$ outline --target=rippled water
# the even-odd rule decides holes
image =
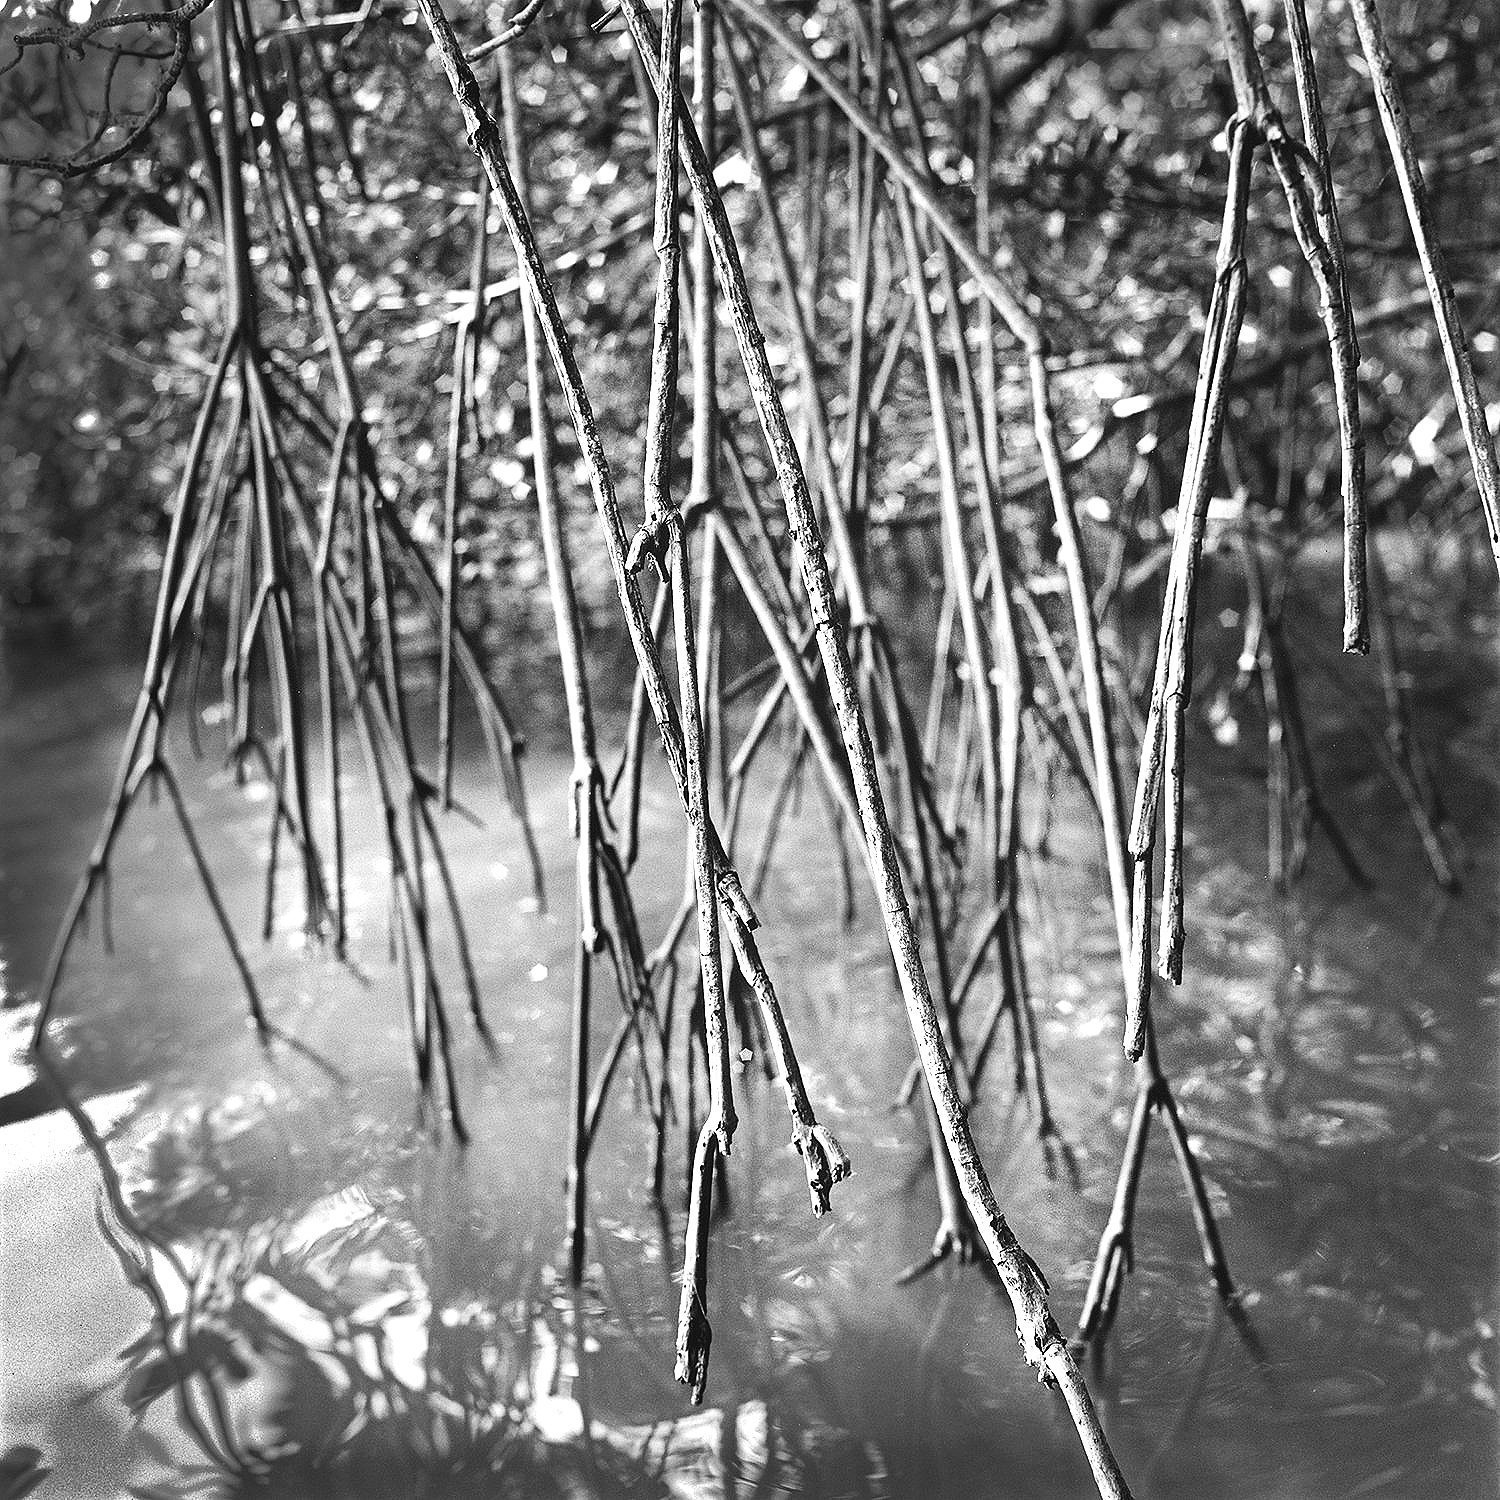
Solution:
[[[133,685],[128,669],[10,647],[0,716],[0,929],[7,1070],[0,1082],[4,1445],[18,1468],[37,1449],[46,1497],[163,1494],[396,1497],[486,1495],[1076,1496],[1090,1488],[1060,1407],[1027,1376],[1003,1297],[973,1268],[948,1267],[905,1289],[893,1281],[930,1243],[937,1207],[913,1118],[892,1106],[911,1049],[869,903],[844,932],[814,801],[796,862],[761,903],[766,941],[815,1102],[856,1160],[828,1218],[812,1220],[777,1089],[746,1076],[726,1216],[715,1228],[711,1275],[713,1356],[706,1408],[694,1412],[669,1376],[682,1205],[649,1202],[649,1122],[620,1089],[596,1161],[587,1288],[575,1299],[559,1279],[571,909],[565,759],[536,750],[527,769],[556,913],[535,910],[514,829],[488,790],[474,795],[488,827],[450,829],[498,1052],[463,1034],[460,1076],[475,1140],[464,1150],[418,1121],[401,999],[385,959],[382,883],[368,860],[355,906],[361,979],[300,947],[295,916],[251,957],[275,1021],[305,1048],[260,1049],[168,810],[140,807],[120,841],[110,954],[81,943],[61,991],[53,1079],[18,1061],[56,921],[95,835]],[[1500,859],[1494,754],[1499,726],[1492,655],[1450,642],[1419,678],[1446,798],[1468,858],[1464,895],[1440,897],[1347,703],[1318,711],[1318,752],[1376,890],[1356,891],[1320,845],[1297,903],[1278,903],[1264,880],[1263,793],[1252,744],[1196,752],[1187,982],[1162,1004],[1162,1035],[1264,1357],[1256,1359],[1208,1290],[1169,1151],[1154,1139],[1142,1194],[1134,1273],[1095,1386],[1138,1495],[1216,1497],[1495,1496],[1495,1380]],[[998,1069],[974,1119],[1002,1204],[1052,1283],[1058,1318],[1075,1319],[1113,1184],[1131,1089],[1117,1050],[1116,968],[1087,817],[1065,800],[1027,887],[1031,959],[1055,1108],[1080,1163],[1081,1189],[1046,1177],[1032,1122]],[[248,935],[260,913],[259,845],[269,812],[208,763],[184,778],[232,910]],[[647,922],[659,931],[681,893],[680,822],[659,785],[649,790],[645,832],[668,849],[637,884]],[[1367,669],[1347,667],[1356,699],[1374,693]],[[170,1358],[157,1335],[162,1316],[176,1329]]]

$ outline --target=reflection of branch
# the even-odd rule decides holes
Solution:
[[[146,1297],[183,1423],[209,1461],[236,1475],[255,1473],[257,1465],[241,1451],[215,1369],[191,1357],[192,1275],[174,1245],[145,1225],[128,1205],[121,1179],[102,1137],[51,1058],[40,1053],[35,1060],[75,1125],[98,1170],[100,1179],[95,1220],[105,1241],[119,1263],[127,1281]],[[188,1301],[181,1315],[176,1317],[153,1264],[153,1253],[161,1255],[187,1289]],[[195,1374],[203,1380],[214,1433],[210,1433],[191,1398]],[[173,1334],[179,1329],[183,1336],[180,1350]]]
[[[1079,1325],[1079,1338],[1086,1341],[1104,1338],[1115,1319],[1126,1272],[1134,1268],[1134,1221],[1151,1120],[1156,1115],[1163,1120],[1182,1177],[1205,1264],[1216,1291],[1233,1316],[1240,1298],[1231,1276],[1203,1172],[1169,1080],[1159,1060],[1150,1010],[1145,1013],[1144,1054],[1136,1066],[1136,1092],[1122,1161],[1109,1218],[1099,1244]]]

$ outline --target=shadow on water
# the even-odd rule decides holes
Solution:
[[[136,1484],[139,1496],[804,1495],[971,1494],[973,1477],[998,1465],[1029,1493],[1064,1493],[1048,1477],[1072,1462],[1065,1434],[985,1423],[946,1387],[958,1383],[945,1345],[964,1337],[959,1286],[940,1290],[931,1320],[852,1316],[795,1244],[776,1248],[763,1233],[724,1245],[724,1275],[739,1297],[716,1319],[718,1405],[691,1412],[665,1375],[675,1226],[596,1219],[590,1287],[576,1295],[554,1276],[556,1225],[492,1216],[474,1192],[469,1155],[407,1132],[377,1148],[381,1128],[357,1110],[344,1115],[345,1140],[360,1142],[268,1187],[263,1169],[312,1129],[320,1106],[305,1087],[287,1111],[271,1091],[215,1109],[133,1112],[115,1125],[110,1144],[49,1063],[47,1079],[83,1141],[97,1176],[95,1227],[148,1314],[145,1328],[121,1350],[113,1398],[138,1422],[134,1443],[168,1478]]]
[[[290,1045],[256,1046],[167,820],[143,810],[122,847],[113,956],[80,948],[64,993],[51,1066],[13,1070],[2,1091],[6,1492],[47,1467],[40,1495],[495,1496],[1065,1496],[1087,1487],[1069,1432],[1019,1364],[1004,1298],[976,1273],[946,1267],[908,1289],[892,1283],[930,1241],[934,1202],[910,1119],[891,1111],[910,1050],[868,913],[846,934],[807,866],[768,901],[767,959],[789,984],[810,1088],[855,1157],[856,1175],[829,1220],[811,1221],[775,1099],[747,1076],[727,1214],[714,1229],[714,1367],[706,1409],[692,1410],[669,1371],[681,1203],[651,1204],[647,1121],[623,1089],[595,1164],[588,1283],[576,1297],[560,1282],[568,924],[537,912],[508,866],[506,829],[456,831],[453,858],[473,911],[499,1056],[469,1041],[462,1062],[474,1144],[461,1150],[417,1117],[397,991],[382,967],[379,897],[355,894],[367,979],[297,951],[295,924],[259,953],[256,970]],[[1379,884],[1356,892],[1321,850],[1297,901],[1276,902],[1264,880],[1262,790],[1249,756],[1209,751],[1198,782],[1189,980],[1163,1002],[1162,1028],[1263,1358],[1234,1331],[1205,1283],[1169,1156],[1147,1160],[1135,1272],[1094,1380],[1139,1494],[1223,1497],[1489,1496],[1495,1494],[1496,1055],[1499,972],[1494,666],[1475,648],[1463,674],[1429,688],[1450,816],[1469,850],[1464,896],[1436,895],[1367,753],[1329,710],[1318,747],[1346,770],[1339,807]],[[1003,1203],[1052,1281],[1060,1316],[1076,1316],[1112,1184],[1130,1089],[1117,1055],[1112,962],[1083,809],[1061,804],[1027,896],[1055,1109],[1079,1155],[1084,1191],[1047,1179],[1030,1121],[998,1084],[974,1115]],[[0,821],[7,1039],[20,1039],[54,919],[93,833],[129,675],[98,667],[9,683]],[[235,909],[257,910],[256,845],[265,812],[210,770],[192,786]],[[567,894],[566,763],[539,755],[529,773],[553,891]],[[640,886],[661,922],[681,890],[674,815],[661,797],[647,813],[669,852]]]

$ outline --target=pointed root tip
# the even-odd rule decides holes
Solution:
[[[1151,983],[1149,967],[1138,948],[1132,955],[1133,983],[1126,989],[1122,1045],[1126,1055],[1132,1061],[1137,1061],[1143,1052],[1150,1019]]]
[[[815,1124],[793,1136],[793,1144],[803,1157],[814,1215],[820,1217],[830,1211],[832,1187],[850,1177],[852,1170],[851,1161],[832,1132],[825,1127]]]
[[[940,1262],[943,1257],[940,1253],[934,1251],[903,1269],[896,1277],[894,1284],[898,1286],[910,1285],[932,1271]]]
[[[746,930],[752,932],[759,928],[759,919],[735,872],[728,870],[720,874],[719,885],[721,896],[730,906]]]
[[[50,995],[43,999],[36,1018],[29,1033],[27,1049],[27,1058],[34,1060],[40,1058],[45,1048],[49,1023],[51,1019]]]
[[[675,1372],[677,1382],[688,1387],[692,1404],[701,1405],[704,1397],[708,1370],[708,1359],[712,1336],[708,1320],[700,1315],[694,1321],[678,1351]]]

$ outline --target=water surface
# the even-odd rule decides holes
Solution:
[[[74,950],[52,1034],[56,1084],[18,1060],[58,917],[95,837],[134,683],[130,670],[69,653],[9,648],[0,711],[0,950],[7,996],[0,1160],[4,1446],[39,1450],[45,1496],[280,1495],[1079,1496],[1090,1484],[1060,1406],[1025,1371],[1004,1297],[975,1268],[947,1267],[907,1288],[894,1281],[930,1244],[937,1207],[914,1118],[892,1106],[911,1048],[869,901],[845,931],[817,798],[805,799],[801,837],[761,904],[765,942],[816,1106],[856,1160],[828,1218],[813,1220],[778,1092],[749,1070],[711,1270],[712,1368],[704,1410],[669,1378],[683,1212],[675,1177],[664,1211],[649,1199],[650,1125],[627,1084],[616,1091],[594,1165],[588,1285],[575,1297],[560,1280],[571,931],[566,757],[539,746],[527,769],[552,905],[538,911],[518,839],[475,757],[462,774],[485,829],[449,822],[497,1051],[459,1025],[460,1082],[474,1141],[464,1149],[417,1111],[401,998],[385,955],[383,886],[368,843],[357,860],[355,974],[306,947],[292,909],[268,945],[256,941],[267,805],[173,737],[191,804],[275,1022],[301,1045],[261,1050],[169,811],[141,804],[121,840],[112,892],[113,953],[92,937]],[[1500,725],[1491,655],[1450,641],[1424,659],[1421,694],[1450,815],[1467,851],[1465,894],[1440,896],[1348,702],[1315,706],[1319,760],[1344,772],[1333,800],[1378,886],[1358,891],[1319,843],[1299,897],[1279,901],[1265,881],[1263,792],[1253,743],[1194,752],[1188,978],[1161,1006],[1163,1048],[1200,1149],[1262,1358],[1227,1321],[1208,1287],[1166,1140],[1153,1140],[1141,1200],[1135,1266],[1095,1386],[1138,1495],[1216,1497],[1493,1496],[1497,1491],[1495,1377],[1500,864],[1493,754]],[[1075,1320],[1113,1184],[1131,1088],[1116,1040],[1118,972],[1085,810],[1064,797],[1028,881],[1029,955],[1056,1113],[1079,1162],[1080,1186],[1047,1177],[1031,1114],[998,1066],[973,1118],[1003,1206],[1051,1282],[1059,1320]],[[681,893],[681,823],[658,778],[648,784],[645,838],[659,850],[636,883],[647,926],[659,933]],[[158,1338],[162,1315],[178,1330],[172,1358]],[[615,1019],[604,988],[597,1047]],[[1351,667],[1355,703],[1374,683]]]

